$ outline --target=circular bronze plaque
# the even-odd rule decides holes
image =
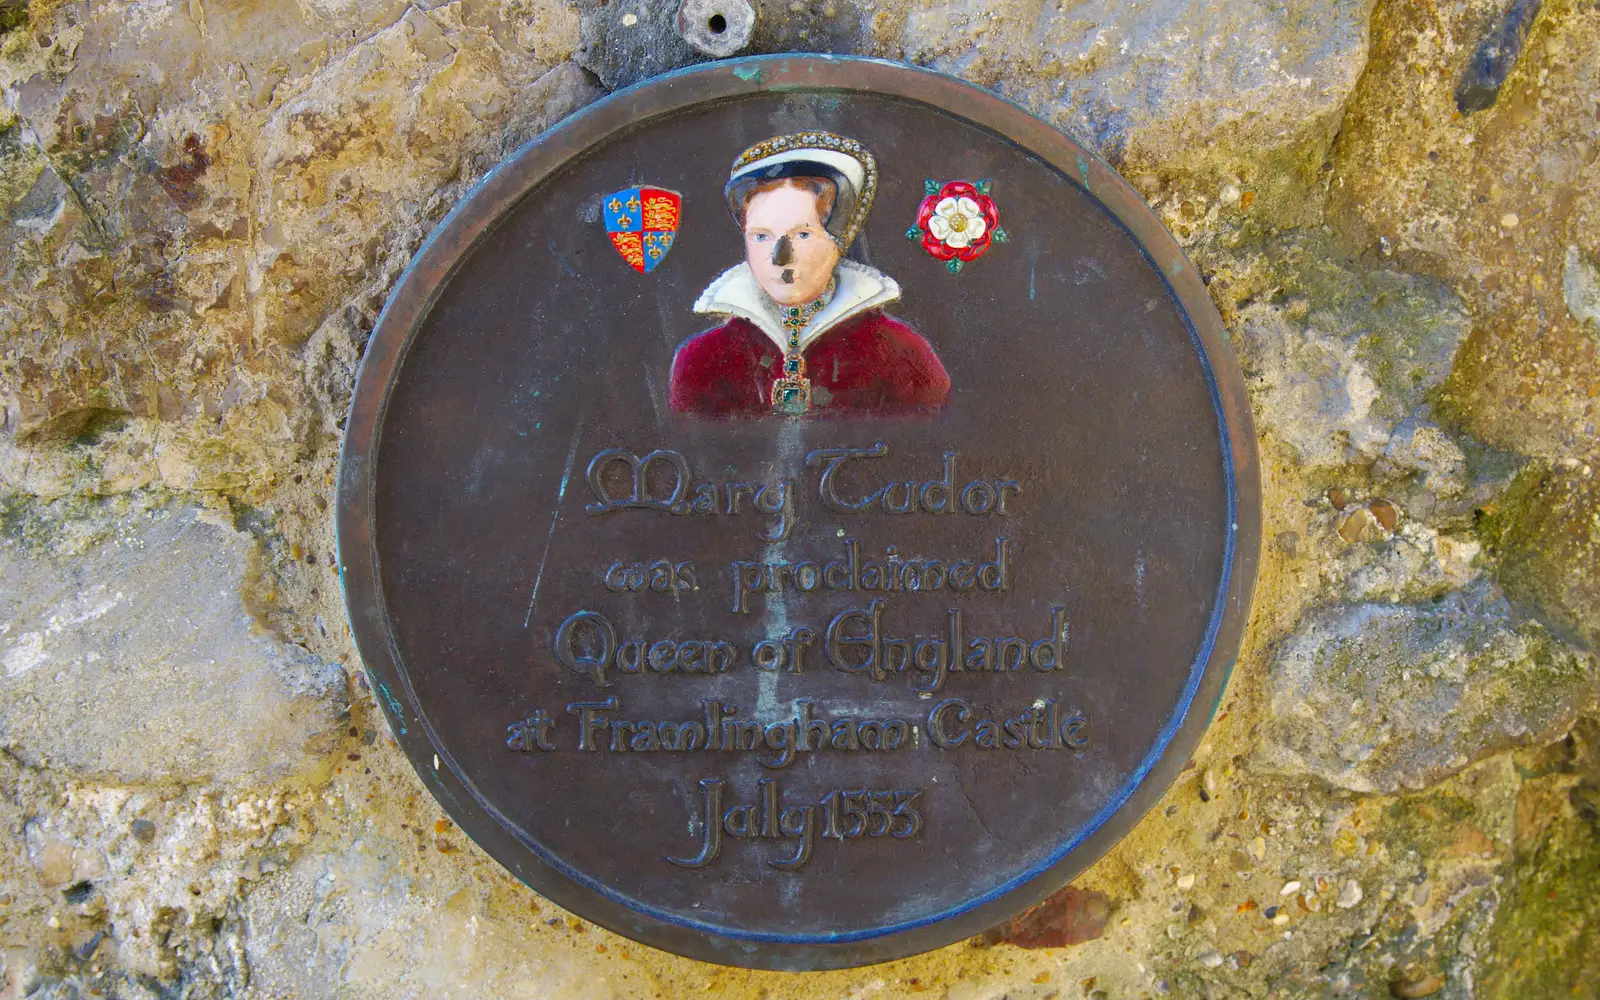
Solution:
[[[430,790],[475,841],[533,888],[574,912],[639,941],[708,961],[782,969],[836,968],[902,957],[975,934],[1057,891],[1134,824],[1182,768],[1219,700],[1246,618],[1259,538],[1258,472],[1243,385],[1201,281],[1141,199],[1106,165],[1043,122],[980,89],[929,72],[872,61],[795,55],[708,64],[615,94],[566,121],[497,168],[440,226],[397,288],[366,350],[349,423],[340,483],[339,550],[354,634],[391,728]]]

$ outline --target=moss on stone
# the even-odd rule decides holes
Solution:
[[[1424,855],[1434,854],[1450,843],[1458,825],[1471,819],[1477,810],[1473,802],[1448,790],[1436,790],[1425,794],[1397,798],[1385,808],[1382,835],[1391,852],[1397,854],[1409,849]]]
[[[1529,465],[1493,503],[1483,508],[1476,529],[1488,552],[1498,559],[1497,576],[1509,597],[1519,606],[1538,615],[1564,636],[1582,641],[1592,649],[1600,646],[1600,488],[1589,466],[1570,468],[1537,463]]]
[[[0,538],[16,541],[20,541],[24,538],[28,521],[28,513],[31,506],[37,502],[30,496],[12,493],[0,497]]]
[[[5,34],[24,26],[29,22],[29,0],[0,0],[0,34]]]
[[[7,122],[0,116],[0,208],[9,207],[27,194],[43,171],[45,164],[44,156],[34,147],[24,141],[21,122],[17,119]]]
[[[1529,998],[1600,997],[1600,809],[1600,757],[1591,745],[1585,753],[1587,774],[1574,783],[1570,763],[1560,772],[1537,780],[1570,784],[1568,803],[1533,850],[1515,860],[1490,938],[1491,946],[1482,971],[1482,1000],[1525,1000]],[[1592,723],[1588,732],[1600,732]]]

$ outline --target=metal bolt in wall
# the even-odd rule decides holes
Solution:
[[[683,0],[678,13],[677,30],[681,37],[697,50],[707,55],[720,58],[734,55],[749,43],[755,24],[755,10],[748,0]]]

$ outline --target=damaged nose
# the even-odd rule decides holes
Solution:
[[[781,266],[793,263],[793,249],[792,242],[789,236],[784,236],[779,239],[772,252],[771,263],[775,266]]]

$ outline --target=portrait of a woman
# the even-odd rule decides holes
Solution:
[[[689,338],[677,348],[672,364],[670,398],[673,410],[707,416],[738,416],[846,413],[896,414],[935,410],[945,403],[951,381],[927,339],[882,309],[900,298],[900,286],[883,272],[844,257],[868,216],[877,184],[877,165],[871,153],[857,141],[824,132],[805,132],[772,138],[745,151],[736,160],[724,191],[728,205],[744,236],[745,259],[713,280],[693,305],[696,313],[727,318],[722,324]]]

